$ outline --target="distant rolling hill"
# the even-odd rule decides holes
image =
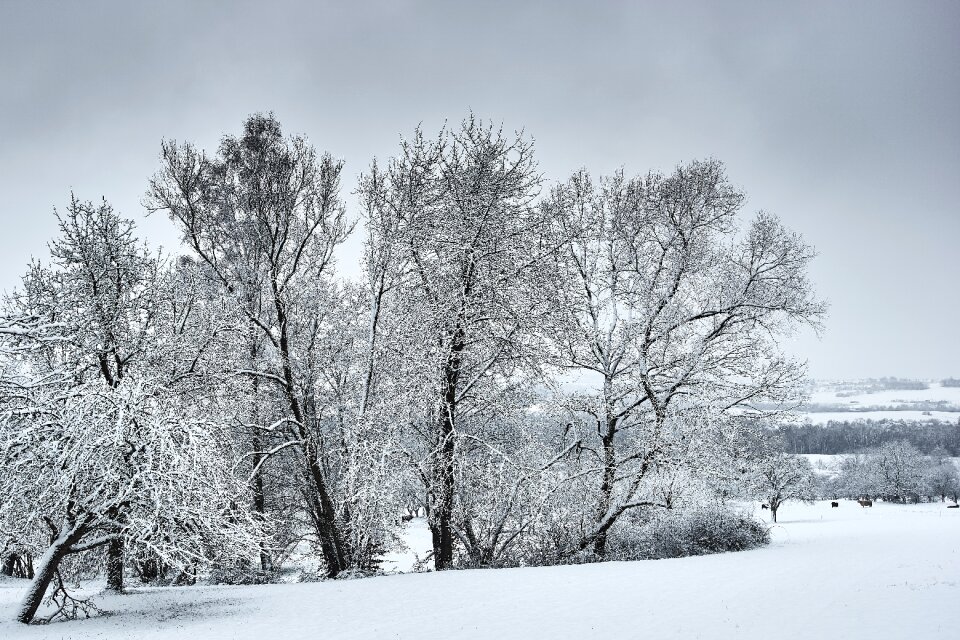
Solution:
[[[927,382],[891,379],[840,382],[816,382],[809,400],[801,410],[812,423],[822,424],[831,421],[887,420],[955,422],[960,419],[960,387],[946,386],[939,382]]]

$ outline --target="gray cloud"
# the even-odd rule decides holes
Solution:
[[[30,255],[43,256],[55,226],[51,208],[65,203],[72,188],[82,199],[104,196],[137,222],[155,244],[174,245],[177,237],[167,220],[144,217],[139,204],[163,137],[192,140],[210,149],[252,111],[273,110],[289,132],[301,132],[348,163],[347,191],[372,157],[393,154],[400,136],[421,122],[429,132],[469,110],[535,136],[542,170],[555,181],[582,165],[599,174],[623,165],[627,171],[665,170],[694,157],[714,156],[726,162],[731,179],[749,193],[749,208],[774,211],[821,252],[812,276],[833,307],[823,340],[801,334],[793,346],[817,376],[960,375],[960,342],[957,338],[960,212],[960,2],[674,3],[476,2],[281,3],[169,2],[150,4],[5,1],[0,6],[0,195],[2,288],[12,288]]]

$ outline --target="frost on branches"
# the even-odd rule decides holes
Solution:
[[[53,613],[66,615],[83,609],[63,591],[64,558],[105,547],[108,586],[121,589],[127,549],[179,568],[204,564],[223,553],[245,555],[244,540],[256,529],[236,502],[240,486],[234,478],[230,440],[224,426],[225,413],[201,391],[219,387],[205,372],[204,347],[208,334],[183,307],[194,308],[185,289],[174,286],[174,277],[160,278],[160,264],[134,239],[132,224],[116,215],[106,203],[98,206],[73,200],[61,220],[61,235],[51,243],[52,265],[32,264],[22,287],[7,304],[16,327],[24,330],[4,333],[3,412],[0,422],[0,459],[6,472],[0,480],[0,512],[4,538],[14,539],[31,554],[44,549],[18,617],[23,623],[32,620],[51,581],[60,605]]]
[[[552,250],[544,217],[535,204],[542,180],[534,160],[532,143],[521,134],[509,135],[472,115],[455,127],[444,129],[436,139],[428,139],[417,129],[412,140],[402,142],[400,154],[382,167],[375,163],[361,181],[360,192],[375,233],[371,238],[369,253],[382,261],[368,266],[390,269],[394,274],[392,303],[395,337],[403,346],[408,369],[423,392],[409,430],[409,454],[422,485],[433,539],[435,568],[442,569],[452,566],[457,538],[469,541],[469,528],[459,530],[454,520],[460,451],[464,437],[477,437],[484,423],[504,417],[513,391],[529,382],[542,365],[534,342],[546,308],[542,283],[546,255]]]
[[[347,570],[370,570],[388,535],[386,522],[396,519],[390,491],[376,491],[391,486],[393,460],[388,439],[391,430],[369,422],[377,310],[364,308],[366,301],[353,287],[333,281],[334,251],[353,230],[339,194],[342,165],[328,154],[319,155],[303,136],[285,138],[273,115],[255,115],[246,120],[241,137],[225,136],[215,157],[209,157],[189,144],[163,143],[161,169],[151,181],[146,203],[151,210],[166,212],[183,232],[186,248],[220,296],[240,312],[246,325],[234,357],[224,363],[232,373],[250,380],[247,392],[254,401],[238,435],[246,441],[255,509],[266,516],[272,508],[287,523],[286,550],[304,535],[320,549],[327,578]],[[264,570],[273,562],[266,544],[260,552]],[[370,331],[363,330],[369,312]]]
[[[6,471],[0,478],[0,512],[5,533],[29,542],[34,549],[45,549],[36,566],[35,578],[16,617],[23,623],[32,620],[50,583],[59,577],[61,562],[66,556],[88,551],[122,538],[129,548],[147,550],[167,564],[187,570],[232,552],[242,556],[252,547],[251,536],[255,528],[248,514],[235,503],[241,488],[232,476],[230,451],[224,451],[221,426],[172,402],[162,387],[144,383],[125,383],[113,388],[95,381],[66,390],[54,389],[35,394],[9,411],[0,425],[0,458]]]
[[[668,174],[593,178],[584,170],[546,192],[530,138],[470,116],[431,139],[418,129],[391,160],[372,163],[356,187],[366,238],[357,281],[337,276],[334,257],[355,228],[341,194],[342,162],[316,151],[304,136],[285,136],[273,114],[256,114],[209,155],[190,144],[166,141],[143,204],[170,217],[184,238],[175,260],[151,253],[110,205],[72,200],[61,213],[49,263],[34,263],[0,314],[0,463],[0,571],[26,573],[35,557],[34,579],[18,618],[34,620],[46,592],[57,616],[80,615],[94,606],[67,593],[67,578],[105,576],[108,588],[119,592],[130,569],[144,579],[172,573],[188,583],[203,572],[220,582],[272,580],[283,565],[316,566],[326,579],[375,573],[384,554],[401,546],[402,511],[424,513],[432,533],[432,568],[547,564],[713,551],[763,543],[723,505],[731,496],[759,495],[772,505],[804,495],[806,471],[773,440],[770,426],[799,402],[804,368],[783,355],[778,341],[799,325],[819,326],[825,310],[806,278],[813,251],[769,213],[741,220],[744,194],[730,185],[718,161],[691,162]],[[918,475],[908,452],[886,451],[884,492],[909,496],[921,480],[945,496],[956,483],[947,466]],[[723,522],[731,539],[704,546],[690,537]]]
[[[732,414],[759,415],[765,406],[787,407],[796,402],[804,368],[784,357],[776,341],[798,324],[818,324],[825,308],[814,296],[805,272],[814,252],[770,214],[760,213],[741,231],[737,218],[745,196],[730,185],[719,162],[707,161],[680,166],[670,175],[650,174],[629,179],[621,172],[595,183],[585,170],[554,189],[543,205],[564,243],[555,260],[554,292],[559,303],[560,327],[550,342],[558,366],[596,378],[599,392],[571,395],[565,405],[585,422],[583,439],[592,441],[590,451],[596,470],[593,513],[577,546],[603,557],[608,533],[624,512],[637,507],[662,505],[646,495],[645,482],[655,470],[684,462],[676,458],[690,440],[707,439]]]

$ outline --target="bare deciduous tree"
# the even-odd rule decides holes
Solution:
[[[443,131],[436,140],[426,140],[418,129],[413,140],[403,143],[400,155],[382,168],[374,164],[360,186],[371,219],[390,233],[373,237],[373,254],[393,261],[398,275],[393,312],[405,319],[408,356],[419,360],[420,376],[433,394],[420,414],[428,425],[420,431],[429,453],[420,473],[428,495],[429,519],[434,541],[434,563],[439,570],[452,565],[455,537],[452,523],[458,436],[467,418],[489,400],[494,388],[508,388],[517,381],[525,354],[524,342],[539,319],[542,296],[535,285],[545,255],[543,218],[533,205],[541,183],[530,143],[520,135],[510,137],[471,116],[457,128]]]
[[[818,325],[825,306],[815,298],[805,272],[814,252],[796,235],[783,228],[775,217],[760,212],[740,234],[737,217],[745,196],[730,185],[719,162],[706,160],[679,167],[670,175],[651,174],[629,179],[621,172],[595,183],[584,170],[554,189],[543,206],[567,244],[556,260],[555,294],[566,320],[554,343],[557,363],[573,372],[585,372],[595,380],[600,392],[574,395],[568,405],[596,426],[598,482],[593,520],[578,546],[603,556],[608,532],[626,510],[654,503],[643,497],[644,478],[660,464],[671,462],[671,443],[695,436],[725,414],[758,411],[764,402],[786,405],[796,400],[804,368],[781,355],[776,340],[798,323]]]
[[[161,170],[153,179],[145,202],[150,210],[167,212],[180,227],[187,246],[204,262],[225,293],[234,296],[249,322],[258,329],[272,357],[266,358],[266,367],[242,372],[275,386],[283,396],[289,414],[277,424],[289,440],[270,449],[273,454],[294,446],[300,453],[301,468],[307,487],[307,505],[330,577],[349,566],[351,552],[346,548],[326,471],[322,463],[321,425],[314,396],[315,374],[309,353],[321,328],[316,301],[322,297],[332,269],[334,248],[345,240],[352,229],[339,196],[341,164],[328,155],[319,156],[303,137],[284,138],[279,124],[272,116],[255,115],[246,120],[242,137],[225,136],[216,158],[210,158],[187,144],[163,143]]]

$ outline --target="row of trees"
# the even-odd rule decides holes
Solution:
[[[933,451],[930,455],[924,455],[908,442],[904,441],[886,442],[878,448],[859,454],[844,456],[841,462],[838,475],[830,480],[825,490],[835,497],[882,499],[889,501],[917,502],[924,498],[944,500],[949,497],[956,502],[960,491],[960,471],[946,451],[942,449]]]
[[[871,420],[829,421],[826,425],[810,424],[784,424],[781,429],[786,451],[797,454],[821,454],[832,455],[856,453],[868,449],[874,449],[886,443],[904,441],[926,454],[942,449],[952,456],[960,456],[960,422],[950,423],[937,420],[920,421],[883,419]]]
[[[34,580],[17,618],[29,623],[51,584],[59,603],[68,603],[62,575],[103,561],[109,587],[120,591],[130,570],[146,577],[169,571],[184,582],[213,565],[222,576],[271,573],[301,540],[311,543],[329,577],[374,570],[381,553],[397,544],[398,516],[404,508],[424,508],[432,534],[434,568],[558,562],[606,557],[610,536],[627,535],[624,516],[722,498],[744,466],[767,406],[791,407],[799,401],[803,367],[780,353],[777,339],[799,324],[817,325],[825,312],[806,279],[812,250],[765,212],[741,227],[742,193],[730,185],[718,161],[692,162],[669,173],[593,178],[584,170],[545,192],[530,141],[471,118],[431,139],[418,130],[389,162],[373,162],[356,185],[366,237],[359,282],[336,277],[333,256],[355,227],[340,196],[342,163],[316,151],[303,137],[284,137],[273,115],[255,115],[211,157],[191,145],[167,141],[143,203],[151,211],[168,215],[183,234],[182,256],[172,260],[155,255],[135,238],[133,226],[109,207],[73,200],[62,214],[49,264],[34,263],[6,307],[0,333],[3,361],[0,461],[0,522],[5,556],[38,556]],[[571,393],[552,381],[573,374],[595,381],[595,390]]]

